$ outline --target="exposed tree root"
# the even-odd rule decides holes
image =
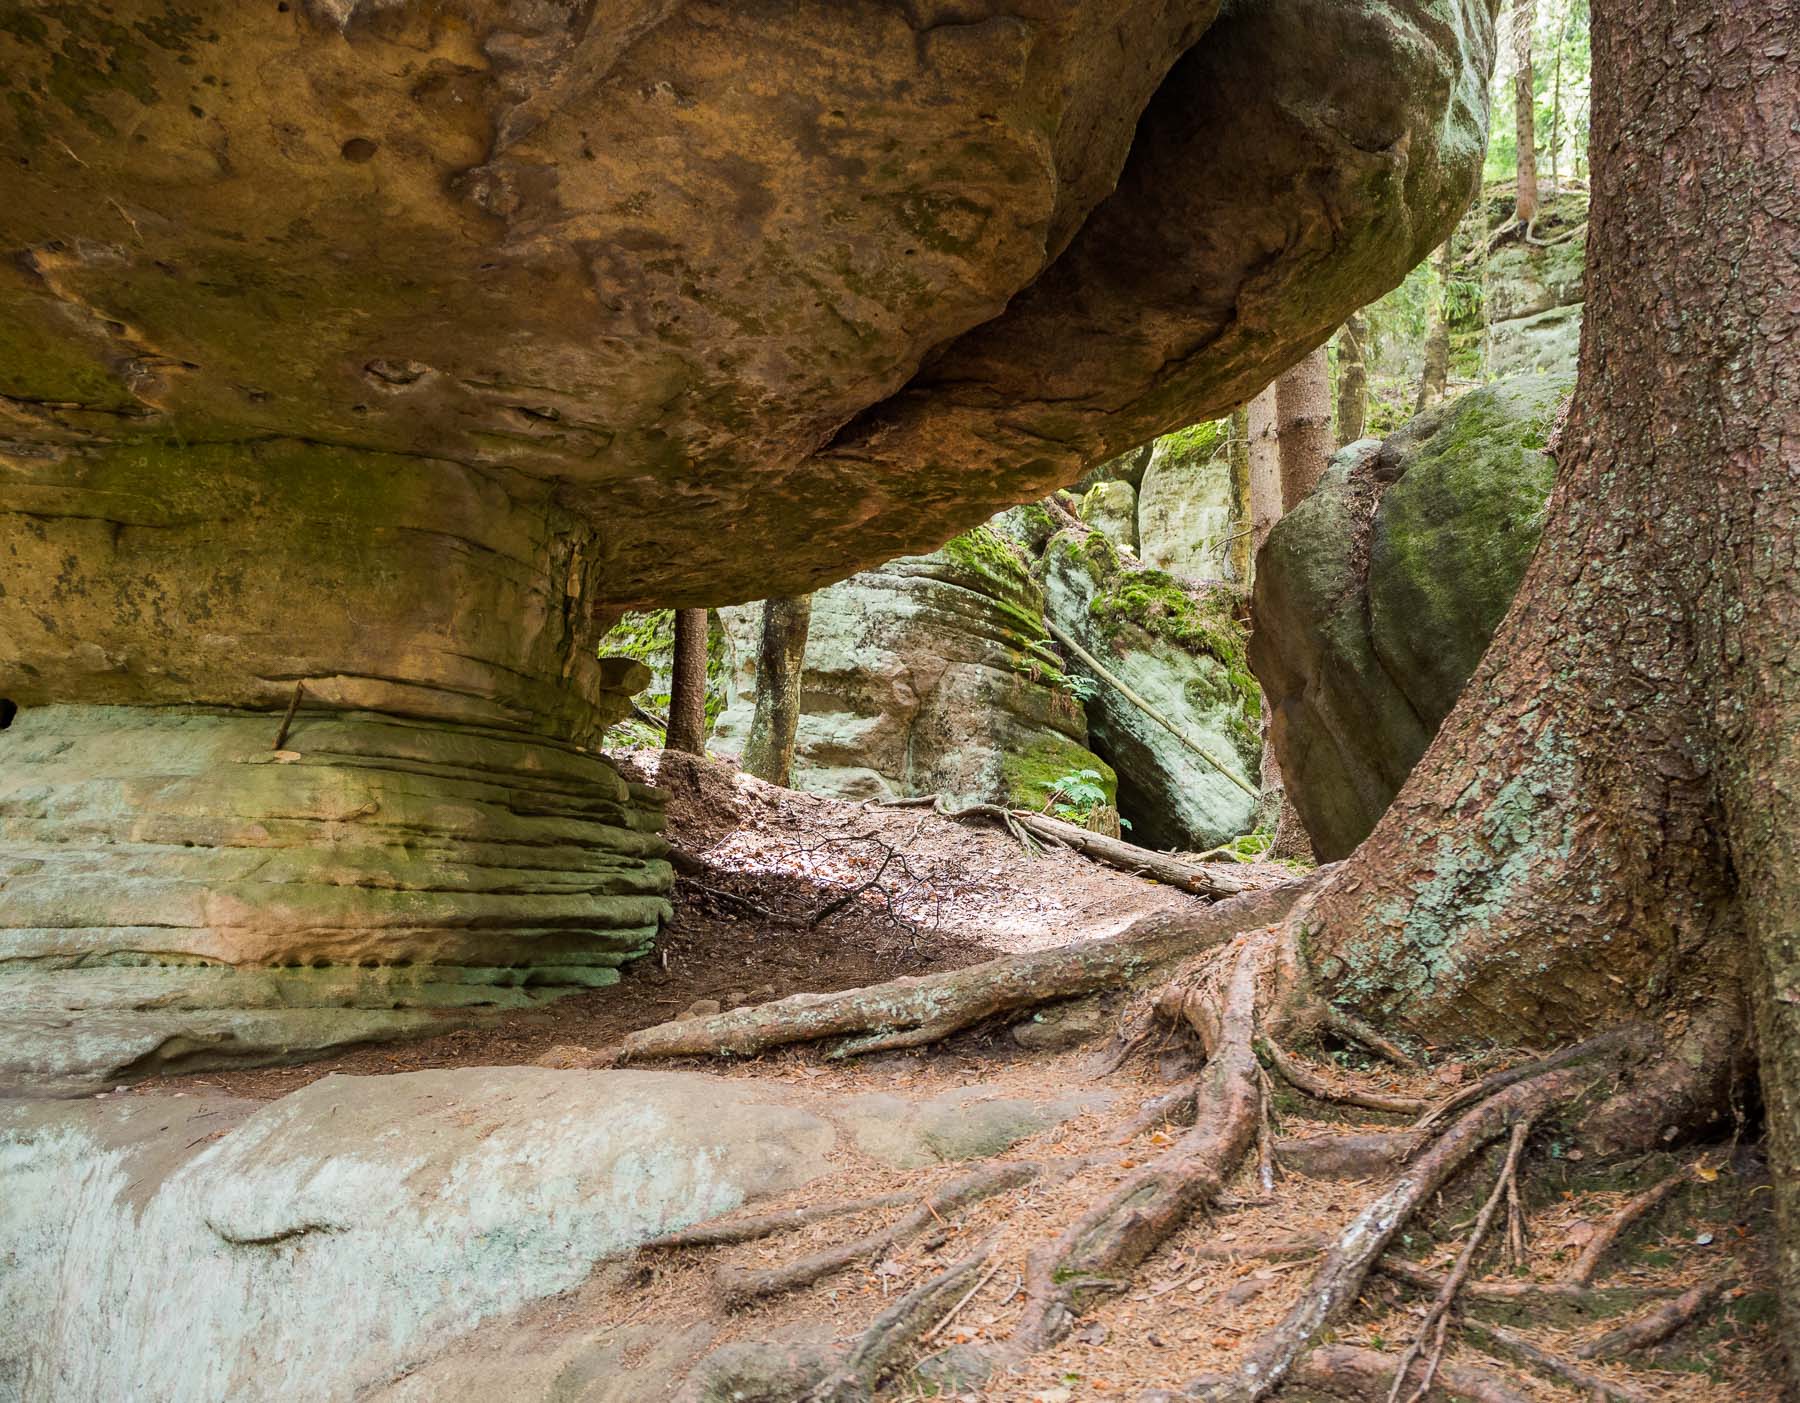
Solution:
[[[1539,1374],[1582,1391],[1589,1398],[1605,1399],[1610,1403],[1649,1403],[1648,1396],[1637,1390],[1614,1382],[1537,1344],[1512,1330],[1484,1322],[1465,1320],[1462,1327],[1473,1339],[1487,1347],[1499,1350],[1516,1358]]]
[[[1404,1383],[1418,1385],[1424,1368],[1415,1364],[1405,1376],[1398,1377],[1398,1360],[1390,1354],[1346,1345],[1333,1345],[1317,1348],[1294,1368],[1293,1381],[1314,1390],[1348,1400],[1380,1400],[1388,1397],[1391,1389]],[[1446,1363],[1437,1372],[1442,1385],[1427,1385],[1423,1397],[1429,1401],[1454,1397],[1476,1403],[1532,1403],[1527,1396],[1510,1387],[1502,1377],[1486,1369]]]
[[[1427,1103],[1413,1097],[1388,1095],[1340,1085],[1312,1071],[1272,1039],[1266,1039],[1259,1045],[1267,1061],[1282,1078],[1297,1089],[1318,1100],[1343,1104],[1384,1112],[1416,1116],[1427,1110]]]
[[[618,1061],[681,1056],[750,1055],[770,1047],[840,1037],[848,1040],[829,1055],[843,1056],[933,1042],[993,1016],[1126,983],[1166,963],[1216,947],[1242,931],[1279,922],[1318,880],[1316,874],[1277,888],[1244,894],[1198,912],[1148,917],[1117,936],[1001,958],[937,975],[903,978],[838,994],[801,994],[767,1004],[657,1025],[629,1035],[615,1052]]]
[[[1595,1287],[1565,1282],[1511,1281],[1474,1281],[1463,1284],[1460,1294],[1467,1299],[1521,1306],[1560,1304],[1600,1313],[1615,1308],[1620,1303],[1676,1294],[1672,1288],[1651,1286]],[[1389,1254],[1376,1263],[1377,1271],[1405,1284],[1434,1293],[1443,1290],[1449,1277]]]
[[[1595,1079],[1595,1070],[1580,1064],[1595,1055],[1590,1047],[1583,1057],[1564,1059],[1567,1064],[1507,1087],[1468,1111],[1351,1222],[1287,1317],[1250,1349],[1234,1374],[1198,1379],[1186,1389],[1186,1396],[1218,1403],[1254,1403],[1279,1387],[1322,1329],[1352,1304],[1366,1277],[1407,1219],[1482,1147],[1520,1121],[1530,1121],[1577,1098]]]
[[[910,1203],[919,1197],[916,1191],[908,1190],[880,1195],[809,1205],[736,1220],[707,1222],[656,1237],[645,1242],[640,1250],[652,1250],[731,1245],[758,1240],[832,1218]]]
[[[1566,1274],[1565,1280],[1585,1286],[1593,1281],[1606,1255],[1629,1228],[1660,1204],[1678,1187],[1691,1178],[1690,1171],[1683,1169],[1626,1202],[1588,1242]]]
[[[1573,1352],[1581,1359],[1607,1359],[1661,1343],[1711,1309],[1718,1298],[1734,1285],[1733,1277],[1724,1275],[1697,1284],[1673,1299],[1585,1343]]]
[[[944,1221],[944,1216],[1002,1191],[1022,1186],[1040,1175],[1043,1165],[1020,1161],[981,1166],[923,1197],[918,1207],[884,1228],[777,1267],[758,1269],[722,1268],[715,1277],[722,1297],[731,1306],[797,1289],[909,1239]]]
[[[1436,1294],[1414,1338],[1405,1351],[1386,1403],[1395,1403],[1403,1386],[1412,1387],[1407,1403],[1416,1403],[1428,1393],[1442,1361],[1451,1309],[1468,1278],[1475,1258],[1497,1211],[1514,1187],[1520,1157],[1532,1123],[1524,1118],[1513,1125],[1506,1157],[1492,1193],[1483,1205],[1469,1237],[1447,1279]],[[1421,1382],[1414,1386],[1408,1377],[1412,1363],[1424,1352],[1428,1335],[1432,1339]]]

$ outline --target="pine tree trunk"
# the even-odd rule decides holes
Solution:
[[[757,689],[751,727],[742,758],[742,767],[748,773],[784,787],[790,786],[802,697],[805,646],[809,630],[812,596],[803,596],[765,600],[758,658]]]
[[[1350,315],[1338,333],[1337,439],[1340,447],[1363,437],[1366,425],[1367,391],[1366,347],[1368,338],[1368,324],[1360,312]]]
[[[1788,1338],[1800,1340],[1800,646],[1800,265],[1794,257],[1800,151],[1790,125],[1800,106],[1800,64],[1767,37],[1800,32],[1800,0],[1593,0],[1594,166],[1584,336],[1575,406],[1559,441],[1558,473],[1541,545],[1485,659],[1389,812],[1318,897],[1305,937],[1322,993],[1373,1018],[1432,1038],[1546,1045],[1647,1018],[1667,1036],[1673,1056],[1639,1071],[1594,1123],[1617,1144],[1658,1143],[1727,1111],[1753,1026],[1771,1138]]]
[[[1230,476],[1232,508],[1227,562],[1230,579],[1247,589],[1252,579],[1255,543],[1252,538],[1253,512],[1250,469],[1248,411],[1241,406],[1231,414],[1228,443],[1228,460]]]
[[[1282,512],[1281,462],[1277,437],[1276,386],[1272,384],[1250,402],[1246,409],[1248,474],[1252,511],[1252,552],[1259,552]]]
[[[1516,213],[1519,220],[1528,224],[1537,217],[1539,202],[1536,167],[1533,55],[1532,48],[1537,0],[1519,0],[1514,17],[1515,101],[1515,120],[1517,143],[1517,188]]]
[[[704,754],[708,635],[708,610],[701,609],[676,610],[668,729],[664,740],[666,749],[697,755]]]
[[[1429,326],[1420,383],[1414,407],[1417,414],[1443,398],[1447,390],[1450,352],[1449,307],[1449,290],[1454,271],[1451,239],[1438,248],[1433,260],[1435,286],[1431,297]]]
[[[1327,349],[1322,345],[1278,378],[1276,385],[1279,452],[1283,511],[1291,510],[1311,493],[1324,473],[1333,449],[1329,363]]]

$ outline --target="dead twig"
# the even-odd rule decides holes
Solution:
[[[297,681],[295,685],[271,750],[280,751],[284,749],[297,708],[301,698],[305,681]]]

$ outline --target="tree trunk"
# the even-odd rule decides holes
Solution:
[[[1367,379],[1366,349],[1368,337],[1368,323],[1360,312],[1350,315],[1338,334],[1337,437],[1340,448],[1363,437],[1366,425]]]
[[[1420,383],[1414,407],[1417,414],[1444,398],[1448,383],[1450,343],[1449,316],[1449,289],[1454,273],[1451,238],[1438,248],[1433,260],[1434,286],[1430,303],[1429,324]]]
[[[1248,476],[1252,510],[1252,552],[1259,552],[1269,533],[1282,514],[1281,464],[1277,437],[1276,386],[1271,384],[1250,402],[1246,411]]]
[[[704,753],[708,636],[708,611],[703,608],[676,610],[669,717],[665,740],[666,749],[697,755]]]
[[[784,787],[791,786],[794,753],[801,706],[805,650],[813,598],[809,595],[765,600],[758,658],[756,699],[750,731],[741,762],[746,772]]]
[[[1516,213],[1519,220],[1528,224],[1536,218],[1539,206],[1536,166],[1533,56],[1532,51],[1537,0],[1519,0],[1514,17],[1515,101],[1515,121],[1517,141],[1517,186]]]
[[[1279,453],[1283,510],[1291,510],[1310,494],[1324,473],[1333,448],[1329,365],[1327,349],[1322,345],[1278,378],[1276,385]]]
[[[1609,157],[1594,167],[1585,326],[1575,406],[1559,442],[1558,476],[1539,550],[1480,668],[1385,818],[1323,889],[1302,933],[1321,993],[1368,1016],[1430,1037],[1546,1045],[1630,1020],[1654,1019],[1673,1055],[1639,1071],[1591,1123],[1617,1143],[1660,1143],[1729,1110],[1749,1037],[1748,989],[1772,1147],[1787,1338],[1800,1340],[1800,650],[1800,418],[1794,391],[1800,383],[1800,266],[1793,257],[1800,156],[1790,125],[1800,106],[1800,63],[1769,46],[1768,35],[1800,32],[1800,0],[1594,0],[1593,145]]]
[[[1254,519],[1249,450],[1249,418],[1247,409],[1241,405],[1230,417],[1228,452],[1232,507],[1228,553],[1229,578],[1248,590],[1252,580],[1255,543],[1252,536]]]

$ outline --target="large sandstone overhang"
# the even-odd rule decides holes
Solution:
[[[1470,192],[1483,150],[1491,31],[1486,0],[1240,0],[1221,15],[1216,0],[690,3],[673,0],[129,0],[105,5],[26,4],[0,29],[6,266],[0,276],[0,386],[10,434],[34,445],[303,443],[411,456],[553,484],[555,502],[592,530],[588,604],[723,603],[819,584],[894,555],[931,548],[992,510],[1067,482],[1088,462],[1233,405],[1322,340],[1345,314],[1388,289],[1447,232]]]

